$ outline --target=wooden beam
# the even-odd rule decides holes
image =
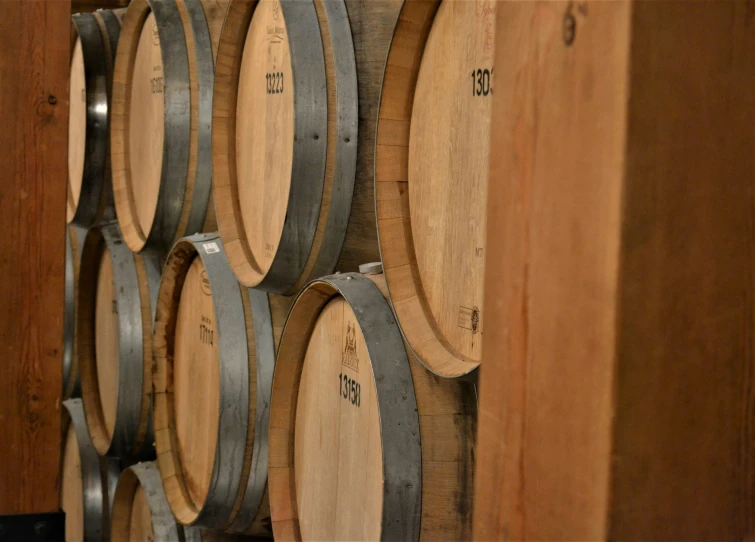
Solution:
[[[0,194],[0,299],[2,306],[0,313],[0,424],[3,442],[0,451],[0,514],[39,513],[59,511],[58,475],[60,464],[60,412],[64,293],[65,205],[66,200],[70,0],[2,0],[0,4],[0,154],[0,171],[3,179]]]
[[[486,330],[483,348],[474,531],[474,540],[745,539],[755,532],[755,499],[753,317],[755,296],[755,11],[747,2],[726,1],[498,2],[486,280]]]

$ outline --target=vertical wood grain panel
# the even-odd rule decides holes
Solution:
[[[755,6],[752,2],[641,1],[501,2],[498,8],[488,214],[488,248],[485,303],[488,313],[483,348],[474,529],[475,540],[720,540],[751,539],[755,534],[753,310],[755,305]]]
[[[70,17],[70,0],[3,0],[0,4],[0,145],[0,170],[3,176],[3,188],[0,192],[0,229],[3,233],[0,243],[0,359],[3,367],[0,379],[0,424],[3,434],[3,444],[0,453],[0,514],[51,512],[59,510],[60,409],[63,326],[66,177],[67,169],[68,76]]]

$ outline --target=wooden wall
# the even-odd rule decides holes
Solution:
[[[486,330],[482,370],[475,515],[475,540],[742,540],[755,536],[755,361],[754,357],[755,261],[755,12],[751,2],[720,1],[504,2],[498,3],[486,283]]]
[[[0,347],[0,426],[3,435],[0,450],[0,514],[54,512],[59,509],[58,478],[60,451],[60,412],[64,287],[64,234],[67,166],[68,76],[70,17],[70,2],[66,0],[1,0],[0,5],[0,136],[0,170],[2,178],[0,193]]]

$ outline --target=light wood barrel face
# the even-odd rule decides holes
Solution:
[[[236,119],[236,160],[239,204],[248,246],[260,277],[266,274],[278,249],[288,206],[293,160],[294,128],[294,85],[288,36],[279,0],[261,0],[255,9],[244,45],[238,91]]]
[[[425,365],[440,376],[455,377],[474,371],[481,361],[483,321],[482,288],[485,257],[485,241],[488,140],[492,92],[492,64],[495,2],[488,0],[445,0],[404,2],[387,61],[380,107],[376,153],[376,206],[382,258],[390,294],[400,324],[411,349]]]
[[[73,218],[79,202],[83,178],[86,143],[86,123],[87,115],[86,92],[86,83],[83,52],[81,39],[77,36],[73,49],[70,66],[69,107],[68,176],[69,182],[67,208],[67,219],[69,223]]]
[[[66,513],[65,528],[66,541],[84,541],[84,522],[82,470],[80,452],[74,426],[70,424],[64,438],[62,482],[61,487],[61,509]]]
[[[118,310],[113,272],[110,252],[105,248],[101,255],[97,277],[94,326],[97,382],[101,406],[103,411],[105,428],[109,439],[112,439],[114,430],[117,411],[119,384],[119,325]]]
[[[409,197],[411,222],[416,258],[425,298],[440,333],[457,355],[475,361],[481,360],[483,294],[489,123],[492,99],[489,93],[493,43],[480,23],[485,8],[494,10],[492,2],[444,1],[438,10],[425,49],[417,82],[412,113],[409,152]]]
[[[218,337],[211,288],[204,265],[200,257],[196,257],[190,267],[182,288],[178,311],[175,335],[174,376],[174,400],[176,441],[180,466],[189,496],[196,508],[200,510],[207,496],[213,469],[218,428],[219,410],[219,378]]]
[[[296,499],[302,540],[380,540],[383,496],[382,448],[379,419],[379,411],[370,361],[362,332],[351,307],[341,298],[335,298],[325,307],[316,324],[306,352],[298,395],[295,430]]]
[[[470,540],[477,410],[474,389],[468,382],[434,376],[407,351],[385,295],[383,276],[348,273],[325,277],[308,285],[298,296],[289,315],[278,352],[271,404],[269,443],[269,479],[272,520],[276,540]]]
[[[151,541],[155,540],[152,524],[152,517],[147,500],[145,491],[142,485],[138,485],[134,493],[130,508],[131,512],[127,540],[130,542],[138,542]]]
[[[164,114],[165,110],[164,95],[163,62],[157,25],[154,14],[150,12],[145,21],[139,38],[133,70],[129,116],[130,121],[129,132],[131,183],[130,191],[134,200],[136,215],[141,230],[146,235],[151,229],[155,216],[162,173],[163,149],[165,133]]]
[[[86,423],[94,446],[100,455],[112,455],[129,460],[148,459],[154,455],[152,428],[150,423],[152,380],[152,312],[160,278],[159,260],[153,255],[134,255],[124,243],[117,224],[113,222],[89,230],[83,248],[79,273],[80,285],[77,312],[77,335],[82,394],[86,416]]]
[[[234,276],[224,252],[224,247],[217,234],[200,234],[182,239],[173,248],[166,261],[158,296],[154,338],[155,379],[154,384],[155,398],[154,419],[159,470],[172,513],[180,524],[234,533],[270,535],[267,489],[267,437],[269,397],[275,361],[275,349],[290,301],[242,287]]]

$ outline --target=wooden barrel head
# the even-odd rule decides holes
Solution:
[[[236,160],[239,204],[249,249],[261,276],[268,272],[278,248],[288,205],[293,161],[294,127],[294,96],[290,48],[284,19],[279,0],[261,0],[254,11],[245,42],[239,79],[236,119]]]
[[[219,371],[218,340],[212,294],[206,270],[201,258],[196,257],[188,270],[181,292],[176,325],[173,377],[176,446],[183,478],[190,498],[197,509],[201,509],[207,496],[214,466],[219,414]]]
[[[86,421],[93,444],[101,455],[111,455],[132,461],[154,457],[153,433],[150,421],[152,392],[152,313],[161,273],[158,258],[152,254],[141,255],[132,253],[124,242],[117,223],[111,222],[89,230],[83,248],[79,273],[79,295],[77,309],[77,338],[82,395],[85,407]]]
[[[86,121],[87,117],[86,90],[86,83],[83,52],[81,39],[77,36],[73,49],[70,66],[69,107],[68,174],[69,183],[67,207],[67,222],[72,220],[77,208],[81,191],[83,176],[86,145]]]
[[[469,540],[471,532],[476,406],[472,386],[458,379],[444,379],[430,373],[407,351],[385,295],[383,276],[345,273],[314,280],[297,297],[287,321],[277,357],[270,410],[269,453],[269,478],[271,510],[275,540]]]
[[[119,385],[119,321],[112,262],[109,250],[105,247],[101,254],[96,289],[95,313],[94,326],[97,383],[104,419],[105,429],[109,438],[113,437],[117,410]]]
[[[75,431],[73,424],[70,424],[64,438],[62,463],[63,467],[61,489],[61,509],[66,513],[65,530],[65,540],[70,541],[80,541],[84,539],[84,522],[82,470],[80,452]]]
[[[127,540],[131,542],[138,542],[154,540],[154,534],[152,524],[152,518],[146,496],[143,486],[139,485],[135,489],[131,505],[131,512]]]
[[[481,360],[482,329],[480,318],[483,308],[483,291],[489,124],[491,101],[489,97],[492,43],[480,26],[482,2],[446,1],[440,5],[426,44],[415,91],[409,146],[409,198],[412,233],[418,269],[425,298],[440,333],[458,356],[475,361]]]
[[[154,221],[160,187],[162,172],[164,134],[165,130],[164,119],[164,97],[163,62],[159,36],[154,14],[150,12],[145,21],[140,33],[132,75],[131,97],[129,114],[129,143],[130,147],[131,187],[130,191],[134,199],[137,218],[142,232],[149,232]]]
[[[383,494],[382,448],[379,419],[380,415],[370,361],[363,335],[352,309],[343,298],[336,298],[328,303],[317,320],[306,353],[298,395],[294,441],[295,447],[296,496],[302,540],[380,540]]]
[[[396,27],[383,82],[376,151],[376,203],[381,249],[387,283],[399,322],[412,350],[423,363],[435,373],[449,378],[475,371],[482,359],[483,314],[482,295],[485,252],[488,140],[493,84],[492,64],[495,2],[491,0],[405,2]]]
[[[159,470],[172,513],[181,524],[233,533],[270,535],[267,489],[267,437],[269,397],[275,361],[275,349],[290,301],[242,287],[233,275],[222,242],[216,234],[202,234],[183,238],[172,249],[165,264],[158,297],[154,337],[154,423]]]

